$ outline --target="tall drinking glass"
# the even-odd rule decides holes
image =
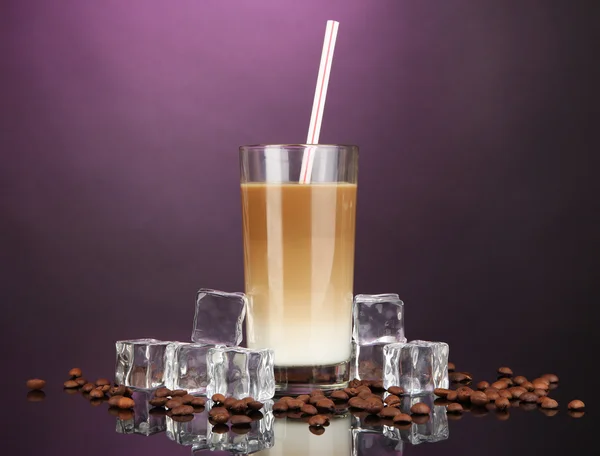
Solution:
[[[276,384],[279,392],[299,394],[317,388],[327,390],[344,387],[348,381],[351,346],[358,147],[343,145],[301,145],[254,145],[240,147],[241,190],[244,248],[245,289],[249,302],[247,321],[247,342],[249,348],[270,348],[274,350]],[[310,182],[301,184],[303,155],[310,149],[314,157]]]

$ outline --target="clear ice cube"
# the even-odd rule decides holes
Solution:
[[[443,342],[436,342],[415,340],[410,342],[389,344],[384,347],[384,387],[399,386],[403,388],[408,395],[419,395],[432,393],[435,388],[448,388],[449,384],[447,371],[448,365],[449,345]]]
[[[153,391],[149,390],[134,390],[132,398],[135,402],[133,413],[133,418],[125,420],[117,417],[116,428],[116,432],[123,434],[139,434],[147,436],[165,431],[166,427],[165,415],[155,415],[149,412],[153,407],[149,405],[148,401],[152,398]]]
[[[228,451],[234,454],[248,454],[267,449],[273,447],[275,439],[273,425],[274,419],[272,411],[272,407],[273,401],[268,400],[264,402],[264,406],[260,411],[263,415],[262,419],[251,422],[249,431],[242,434],[238,433],[231,429],[229,431],[222,433],[213,432],[213,426],[209,423],[207,435],[207,445],[211,451]],[[197,445],[193,449],[200,449]]]
[[[374,455],[381,456],[401,456],[403,453],[403,441],[392,436],[392,438],[381,431],[368,431],[357,429],[352,429],[352,456],[370,456]]]
[[[124,340],[116,342],[116,356],[115,383],[131,387],[138,388],[149,389],[159,387],[164,385],[164,363],[166,347],[170,342],[147,338],[143,339]]]
[[[404,304],[397,294],[380,294],[376,295],[361,294],[354,296],[353,311],[353,339],[358,345],[383,344],[405,341],[404,324]]]
[[[208,410],[205,410],[200,413],[194,413],[193,418],[188,421],[182,421],[175,417],[166,416],[166,433],[168,438],[181,445],[192,446],[198,449],[203,448],[208,448],[207,439],[208,427],[210,426],[208,422]]]
[[[383,348],[386,344],[359,345],[354,342],[352,344],[352,354],[350,368],[350,379],[381,381],[383,380],[384,362]]]
[[[421,444],[425,442],[432,443],[448,439],[449,435],[449,429],[447,417],[446,406],[434,406],[434,398],[432,394],[427,396],[415,397],[406,396],[402,397],[401,410],[405,413],[409,413],[411,407],[416,403],[421,402],[425,403],[431,408],[430,419],[423,423],[417,423],[413,422],[407,429],[399,429],[395,427],[385,426],[384,432],[390,439],[399,439],[403,441],[409,442],[413,445]]]
[[[237,346],[241,343],[243,336],[243,323],[246,311],[247,300],[243,293],[231,293],[208,289],[200,289],[197,294],[192,336],[191,338],[194,342],[217,345]]]
[[[215,347],[212,345],[193,343],[173,342],[167,346],[165,357],[165,369],[164,382],[166,387],[172,390],[179,389],[187,390],[191,394],[205,394],[208,383],[207,356],[209,349]]]
[[[261,349],[255,350],[239,347],[216,347],[210,349],[207,356],[207,362],[209,378],[207,389],[207,397],[218,393],[239,399],[250,396],[257,400],[262,401],[272,398],[275,393],[274,368],[273,361],[273,351],[269,349]]]

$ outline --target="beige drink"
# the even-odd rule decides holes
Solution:
[[[244,183],[241,187],[244,238],[245,286],[250,305],[247,330],[249,348],[274,348],[276,366],[305,366],[330,365],[348,361],[350,354],[356,196],[357,184],[342,183],[280,184]]]

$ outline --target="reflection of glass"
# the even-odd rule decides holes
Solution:
[[[449,435],[449,429],[445,406],[435,406],[433,396],[429,395],[427,396],[410,397],[408,396],[402,397],[401,410],[406,413],[410,410],[411,406],[419,402],[423,402],[429,406],[431,410],[429,418],[423,416],[423,420],[414,419],[413,423],[405,429],[400,429],[396,427],[385,426],[384,432],[388,437],[409,442],[414,445],[426,442],[430,443],[448,439]]]
[[[403,444],[402,440],[396,440],[379,431],[356,429],[352,429],[352,456],[369,456],[373,455],[382,456],[390,455],[399,456],[403,455]]]
[[[148,436],[154,434],[164,431],[166,428],[165,416],[155,415],[149,413],[152,406],[147,402],[152,398],[153,390],[134,390],[132,398],[135,402],[133,414],[133,418],[127,419],[117,418],[116,427],[116,432],[123,434],[139,434]]]
[[[274,425],[276,436],[276,443],[272,448],[256,453],[256,455],[273,456],[351,456],[351,448],[350,416],[332,418],[329,426],[324,428],[325,432],[321,435],[315,435],[311,433],[306,422],[287,418],[276,419]]]
[[[208,411],[206,410],[200,413],[194,413],[192,420],[183,420],[177,417],[166,417],[166,433],[168,438],[181,445],[206,445],[207,435],[207,430],[209,425],[208,420]]]

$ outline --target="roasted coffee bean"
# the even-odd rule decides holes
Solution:
[[[547,385],[550,385],[550,381],[545,377],[538,377],[534,379],[533,378],[532,383],[539,382],[543,382]]]
[[[324,434],[325,432],[325,428],[320,426],[311,426],[313,425],[309,426],[309,431],[313,434],[319,436]]]
[[[308,403],[312,405],[316,405],[317,402],[325,397],[326,396],[320,395],[310,396]]]
[[[225,397],[224,395],[220,394],[216,393],[218,394],[214,394],[211,398],[214,404],[222,404],[224,403],[226,398]]]
[[[522,376],[515,376],[513,379],[513,380],[516,385],[520,385],[523,383],[528,381],[528,379],[526,377]]]
[[[538,396],[531,392],[526,392],[528,393],[523,393],[519,398],[520,401],[524,403],[536,403],[538,399]]]
[[[504,397],[500,397],[494,401],[494,403],[497,409],[501,411],[508,409],[510,406],[510,400]]]
[[[446,406],[452,402],[449,401],[445,398],[435,398],[433,404],[436,406]]]
[[[216,423],[225,423],[229,420],[230,416],[229,412],[223,407],[213,407],[209,412],[209,417]]]
[[[330,399],[325,398],[323,399],[322,399],[316,403],[316,407],[318,410],[325,411],[333,411],[335,407],[335,406],[334,402]],[[289,406],[289,401],[288,404]]]
[[[463,413],[463,408],[461,404],[457,403],[452,403],[447,406],[447,412],[450,413],[458,414]]]
[[[549,390],[549,383],[547,383],[543,381],[538,379],[539,380],[534,380],[531,382],[534,387],[534,391],[536,389],[541,389],[547,391]]]
[[[77,388],[79,387],[78,383],[74,380],[68,380],[64,382],[64,388],[71,389]]]
[[[303,414],[310,415],[316,415],[318,412],[317,408],[315,406],[308,404],[304,404],[301,409],[300,409]]]
[[[27,381],[26,384],[27,388],[31,390],[40,390],[44,388],[46,384],[46,380],[34,378]]]
[[[394,395],[390,395],[385,398],[384,403],[388,405],[399,403],[401,402],[401,400],[398,396]]]
[[[515,385],[515,384],[512,378],[510,377],[502,377],[501,380],[505,382],[507,386],[507,387],[511,387]]]
[[[114,395],[116,396],[111,396],[108,400],[108,405],[110,406],[117,407],[118,405],[119,400],[125,396],[119,395]]]
[[[251,423],[253,419],[245,415],[234,415],[230,417],[230,422],[232,426],[243,425],[247,425]]]
[[[290,399],[286,401],[289,410],[300,410],[305,403],[303,401],[295,399]],[[320,399],[316,402],[318,403],[324,400],[328,401],[330,400],[323,397],[325,396],[320,396]]]
[[[458,393],[454,390],[450,390],[446,397],[446,400],[453,402],[458,400]]]
[[[353,397],[349,399],[348,404],[349,406],[357,409],[361,409],[361,410],[365,408],[366,404],[365,400],[362,399],[358,397]]]
[[[249,396],[247,397],[246,397],[242,399],[240,400],[242,400],[247,404],[249,404],[251,402],[255,402],[255,399],[253,397]]]
[[[365,391],[369,393],[372,393],[371,389],[368,386],[364,385],[360,385],[362,386],[358,386],[356,389],[359,394],[363,391]]]
[[[413,415],[412,418],[413,419],[413,423],[418,424],[424,424],[428,422],[430,418],[431,417],[427,414],[428,415]]]
[[[385,407],[379,412],[378,416],[385,419],[389,419],[392,418],[401,413],[401,412],[398,408],[392,407]]]
[[[82,377],[79,377],[74,379],[76,383],[80,386],[82,386],[87,383],[87,381],[86,379]]]
[[[433,394],[439,397],[446,398],[450,390],[445,388],[435,388],[433,392],[435,393]]]
[[[374,401],[370,400],[366,400],[368,401],[365,401],[365,405],[364,410],[371,414],[375,415],[379,413],[384,407],[383,403],[381,402]]]
[[[364,390],[360,392],[359,393],[357,397],[358,397],[362,399],[367,399],[371,397],[380,397],[369,391]]]
[[[470,402],[475,405],[478,406],[484,406],[490,402],[489,398],[487,396],[484,392],[480,391],[475,391],[470,394]]]
[[[513,395],[510,389],[504,389],[499,391],[498,390],[498,395],[501,397],[509,399],[509,400],[513,398]]]
[[[264,414],[259,411],[255,410],[251,410],[247,415],[248,416],[253,420],[251,421],[259,421],[264,418]]]
[[[371,384],[371,388],[374,392],[375,391],[381,392],[386,390],[385,389],[382,381],[376,381]]]
[[[320,389],[315,389],[309,392],[309,396],[313,397],[314,396],[324,396],[324,391]]]
[[[110,385],[111,383],[108,379],[104,378],[100,378],[95,381],[96,386],[101,386]]]
[[[526,389],[527,391],[532,392],[535,388],[532,382],[526,381],[528,382],[525,382],[520,385],[519,386]]]
[[[170,400],[166,397],[156,397],[150,400],[149,399],[149,404],[155,407],[162,407],[166,405],[166,403]],[[118,396],[113,396],[113,398],[116,397],[120,397]]]
[[[457,397],[459,402],[468,402],[473,391],[471,388],[467,387],[461,387],[456,390],[457,392]]]
[[[537,388],[532,392],[535,394],[539,397],[547,396],[548,395],[548,391],[544,389]]]
[[[341,390],[336,390],[331,393],[330,398],[335,401],[346,401],[350,398],[349,397],[347,393]]]
[[[155,398],[159,398],[166,397],[171,395],[171,391],[168,388],[164,387],[160,387],[155,391],[154,396]]]
[[[183,396],[179,396],[180,400],[181,400],[183,405],[190,405],[192,400],[196,399],[195,398],[195,396],[188,394],[187,394]]]
[[[477,383],[476,388],[481,391],[483,391],[488,388],[490,387],[490,386],[489,382],[485,381],[481,381]]]
[[[545,374],[540,377],[546,379],[551,383],[558,383],[559,381],[559,379],[557,375],[553,374]]]
[[[354,379],[350,381],[348,385],[351,388],[355,388],[362,385],[362,381],[361,381],[357,379]]]
[[[413,420],[411,416],[405,413],[397,413],[392,419],[394,423],[399,424],[405,424],[412,423]]]
[[[403,388],[398,386],[390,386],[387,391],[392,395],[399,396],[403,394],[405,392]]]
[[[81,389],[83,393],[88,393],[95,389],[95,385],[93,383],[89,383],[89,382],[85,384],[84,384]]]
[[[121,409],[132,409],[135,405],[135,403],[133,399],[126,397],[122,397],[117,401],[116,406]]]
[[[576,411],[585,409],[585,405],[583,401],[579,400],[573,400],[568,403],[568,409],[570,410],[574,410]]]
[[[104,398],[105,394],[104,393],[101,389],[96,388],[91,391],[90,390],[89,396],[92,398],[101,399],[99,398]]]
[[[213,433],[218,434],[224,434],[228,432],[229,432],[229,426],[223,423],[217,423],[213,426],[212,431]]]
[[[554,409],[558,408],[558,402],[555,400],[549,397],[544,397],[544,398],[541,403],[541,407],[545,409]]]
[[[188,394],[188,391],[183,389],[175,389],[177,390],[172,390],[170,395],[172,398],[176,397],[180,397],[184,396]]]
[[[206,398],[202,397],[196,397],[190,402],[192,403],[188,404],[198,408],[200,407],[204,407],[206,403]]]
[[[192,415],[194,414],[194,408],[190,405],[181,405],[172,409],[172,414],[173,416]]]
[[[449,373],[455,371],[455,364],[451,362],[448,362],[448,364],[447,368]]]
[[[291,411],[291,410],[285,413],[288,419],[293,420],[300,420],[304,415],[300,410],[296,411]]]
[[[308,420],[308,424],[311,426],[323,426],[327,423],[329,422],[329,418],[327,416],[321,415],[314,415]]]
[[[522,394],[527,392],[528,391],[524,388],[520,386],[515,386],[517,387],[511,387],[510,390],[509,390],[512,395],[512,398],[515,399],[519,399],[519,398]]]
[[[499,391],[494,388],[489,388],[485,390],[484,393],[488,398],[490,401],[494,401],[500,397]]]
[[[290,396],[283,396],[279,398],[279,401],[287,402],[289,400],[294,400],[294,398]]]
[[[430,409],[428,405],[422,402],[417,402],[419,403],[415,403],[410,409],[410,412],[415,415],[425,415],[430,413]]]
[[[132,397],[133,395],[133,389],[129,387],[126,387],[126,393],[123,395],[127,397]]]
[[[79,368],[73,368],[69,370],[68,375],[72,378],[74,379],[82,376],[82,370]]]
[[[455,383],[468,383],[472,381],[472,377],[466,373],[462,372],[451,372],[453,373],[449,373],[449,378],[450,382]]]
[[[310,396],[306,394],[304,394],[296,397],[297,400],[300,400],[305,403],[308,403]]]
[[[101,385],[103,386],[98,386],[97,389],[99,389],[105,393],[108,393],[110,391],[111,387],[110,385]]]
[[[181,401],[180,397],[176,397],[178,398],[173,398],[168,400],[165,404],[166,407],[170,409],[173,409],[179,406],[184,405],[182,399]]]
[[[359,392],[355,389],[357,388],[346,388],[343,390],[349,397],[353,397],[357,396]]]
[[[40,402],[44,400],[45,400],[46,394],[41,390],[29,390],[26,396],[27,401],[32,402]]]
[[[119,386],[114,386],[110,387],[109,392],[109,393],[111,396],[118,395],[123,396],[126,394],[127,390],[127,388],[123,385],[117,385]]]
[[[497,373],[502,376],[512,376],[513,374],[513,370],[508,367],[500,367],[499,369],[498,367]]]
[[[225,408],[230,409],[233,404],[237,402],[237,401],[238,400],[233,397],[227,397],[223,402],[222,404]]]
[[[244,413],[248,410],[247,404],[242,400],[240,400],[235,402],[235,403],[231,405],[230,409],[233,413],[240,414]],[[288,405],[289,407],[289,402]]]
[[[278,401],[273,404],[273,408],[272,406],[274,412],[287,412],[288,410],[288,406],[286,401]]]
[[[495,388],[498,390],[504,389],[508,388],[508,383],[503,380],[499,380],[494,382],[489,386]]]
[[[247,407],[251,410],[257,411],[263,408],[264,404],[263,403],[259,401],[254,400],[252,401],[247,403]]]

